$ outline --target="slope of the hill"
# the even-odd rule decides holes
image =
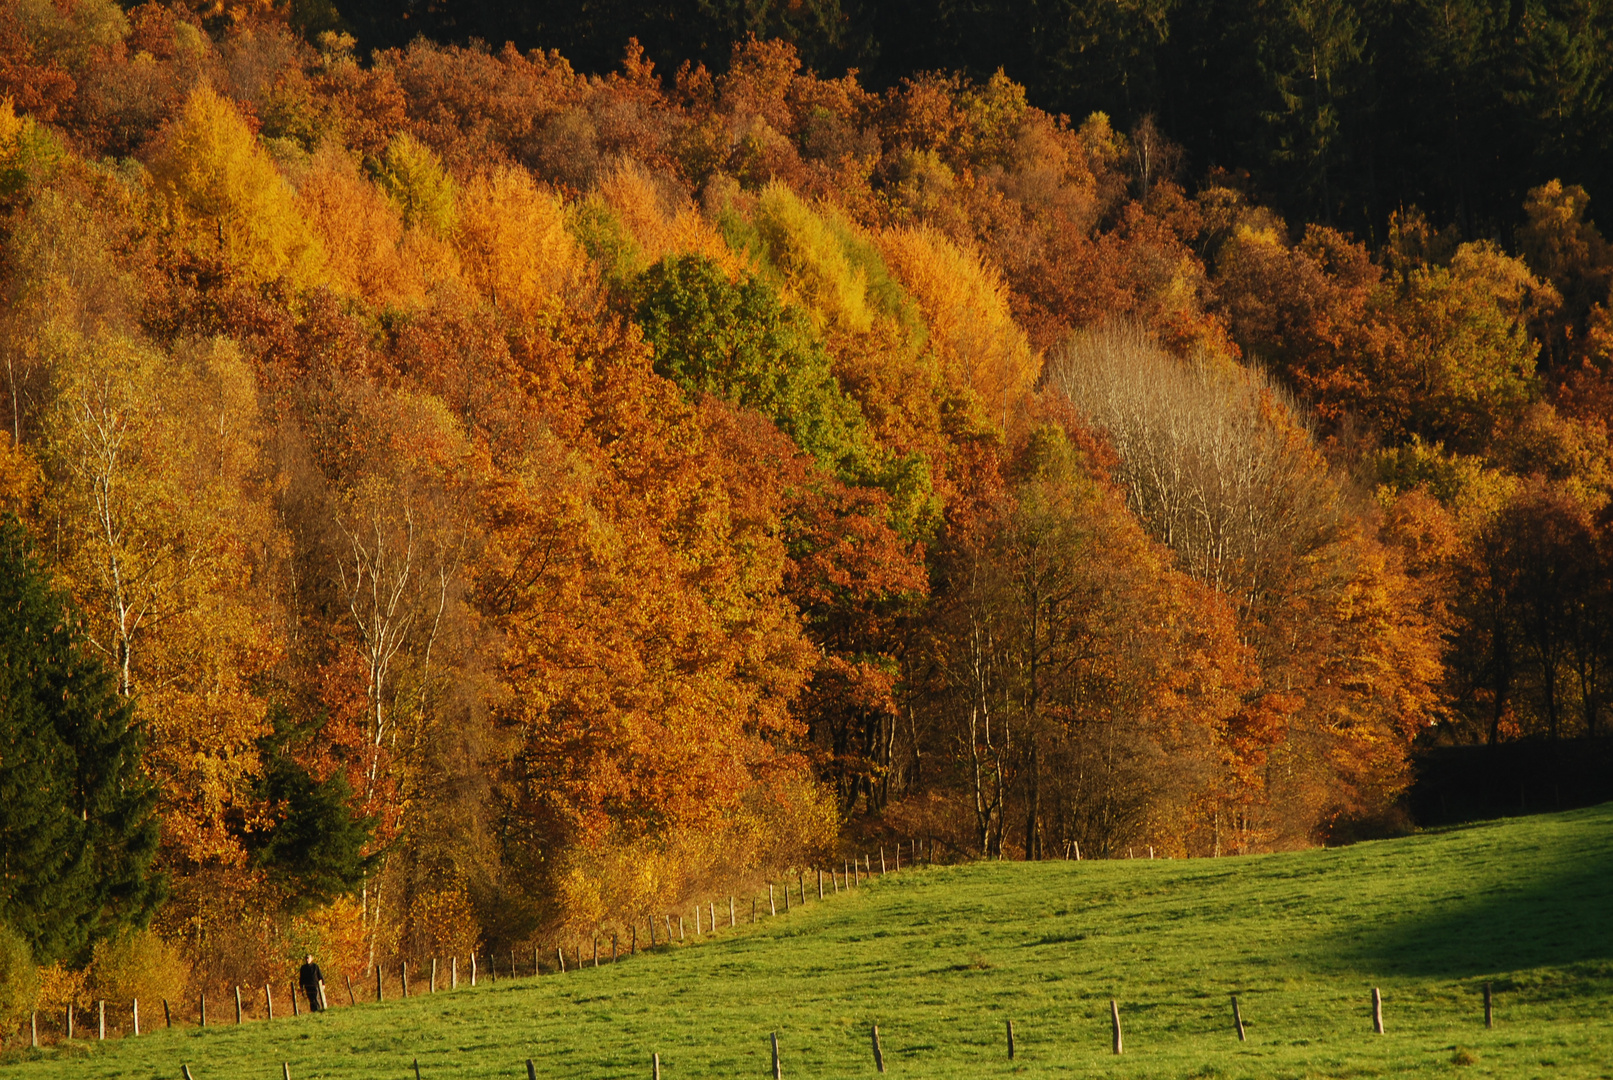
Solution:
[[[738,931],[605,967],[264,1023],[169,1032],[39,1055],[3,1071],[18,1077],[178,1077],[185,1062],[197,1080],[280,1077],[284,1061],[295,1079],[411,1077],[416,1058],[422,1078],[519,1076],[531,1057],[540,1077],[649,1077],[651,1053],[659,1053],[664,1080],[767,1075],[770,1031],[778,1031],[787,1078],[873,1075],[868,1025],[878,1023],[890,1076],[1343,1077],[1422,1075],[1592,1077],[1613,1076],[1613,806],[1589,810],[1487,824],[1340,849],[1222,860],[1002,863],[909,871]],[[1126,1054],[1110,1053],[1109,998],[1121,1002]],[[1239,994],[1249,1036],[1241,1045],[1230,1030],[1229,993]],[[1369,1000],[1374,985],[1383,991],[1387,1034],[1372,1034]],[[1482,1027],[1482,987],[1495,989],[1497,1027]],[[1005,1059],[1004,1020],[1015,1022],[1018,1056]]]

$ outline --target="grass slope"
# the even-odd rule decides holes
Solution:
[[[185,1061],[197,1080],[280,1078],[283,1060],[295,1079],[412,1077],[416,1056],[424,1079],[523,1076],[529,1056],[543,1078],[648,1078],[650,1053],[660,1052],[664,1080],[768,1075],[768,1032],[779,1031],[786,1079],[874,1076],[867,1026],[879,1023],[891,1080],[1068,1077],[1613,1077],[1613,808],[1491,823],[1340,849],[1236,859],[973,865],[908,872],[703,943],[665,949],[616,965],[263,1023],[158,1033],[132,1040],[37,1052],[0,1073],[20,1077],[178,1077]],[[1108,1008],[1111,995],[1121,1001],[1126,1053],[1110,1054]],[[1249,1040],[1240,1044],[1230,1030],[1229,992],[1240,994]],[[1370,1032],[1370,990],[1383,989],[1387,1035]],[[1482,983],[1495,985],[1498,1027],[1482,1028]],[[1004,1019],[1014,1019],[1019,1056],[1005,1060]]]

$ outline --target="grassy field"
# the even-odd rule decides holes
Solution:
[[[660,1053],[663,1080],[770,1075],[769,1031],[779,1032],[785,1079],[874,1076],[868,1025],[878,1023],[890,1078],[1187,1077],[1613,1077],[1613,811],[1610,807],[1492,823],[1339,849],[1238,859],[975,865],[907,871],[757,925],[602,967],[306,1016],[33,1052],[0,1070],[0,1076],[177,1078],[186,1062],[197,1080],[276,1080],[287,1061],[293,1078],[411,1078],[416,1057],[422,1078],[519,1077],[530,1057],[542,1078],[649,1078],[651,1052]],[[1109,998],[1120,1002],[1126,1054],[1111,1055]],[[1231,1030],[1229,994],[1239,994],[1249,1038],[1240,1044]],[[1371,1031],[1371,987],[1382,988],[1387,1034]],[[1494,985],[1497,1027],[1482,1026],[1482,985]],[[1005,1058],[1004,1020],[1015,1023],[1018,1056]]]

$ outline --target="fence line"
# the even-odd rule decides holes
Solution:
[[[272,981],[263,985],[265,1014],[261,1021],[255,1018],[238,985],[233,987],[236,1023],[275,1021]],[[795,881],[784,879],[784,914],[790,914],[792,901],[804,907],[808,901],[807,870],[795,874]],[[609,962],[613,964],[639,953],[638,918],[627,923],[630,932],[629,949],[625,956],[618,953],[618,935],[612,934]],[[656,940],[656,915],[644,916],[652,945],[671,946],[672,913],[663,913],[664,940]],[[695,940],[718,937],[717,911],[714,900],[708,900],[704,933],[697,920]],[[575,945],[575,965],[568,969],[563,945],[556,947],[556,965],[551,974],[564,974],[584,967],[581,941]],[[928,865],[934,841],[908,843],[909,866]],[[66,1006],[59,1042],[75,1040],[75,1011],[72,1002]],[[408,958],[398,958],[398,998],[409,998]],[[376,1003],[385,1003],[387,997],[383,962],[374,965]],[[107,1001],[97,1001],[97,1040],[107,1039]],[[195,1020],[197,1029],[208,1027],[206,991],[198,994]],[[140,1037],[138,998],[129,1001],[130,1029],[126,1037]],[[35,1009],[29,1019],[31,1046],[43,1046],[40,1034],[40,1013]],[[183,1017],[176,1018],[170,1002],[163,998],[164,1029],[183,1026]],[[458,955],[449,958],[449,990],[459,989]],[[299,1000],[300,983],[289,983],[293,1017],[302,1015]],[[468,955],[471,987],[478,985],[479,955],[474,952]],[[486,955],[488,982],[496,983],[498,974],[495,954],[490,950]],[[728,895],[728,929],[737,928],[736,896]],[[430,957],[430,977],[427,994],[437,993],[437,957]],[[512,948],[509,953],[508,979],[525,977],[517,969],[517,952]],[[350,1008],[358,1005],[351,974],[343,972]],[[592,967],[601,966],[600,938],[597,932],[592,939]],[[778,916],[773,881],[768,881],[769,917]],[[539,950],[533,949],[531,976],[537,978],[545,974],[539,962]],[[826,899],[823,868],[815,872],[819,901]],[[902,843],[897,842],[892,873],[900,872]],[[328,1006],[322,981],[318,990],[319,1011]],[[880,875],[886,874],[885,848],[879,847]],[[682,913],[678,913],[679,941],[685,943]],[[834,894],[840,893],[839,879],[829,870]],[[752,923],[757,922],[756,896],[752,896]],[[863,852],[862,862],[872,868],[871,855]],[[700,901],[694,904],[696,919],[700,919]]]

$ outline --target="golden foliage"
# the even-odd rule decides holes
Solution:
[[[820,325],[843,332],[864,333],[872,328],[874,315],[867,293],[868,279],[865,270],[853,264],[840,237],[832,230],[823,215],[812,210],[786,186],[773,181],[763,189],[757,205],[754,224],[774,267],[779,271],[789,291],[811,311]]]
[[[405,225],[422,227],[444,236],[451,235],[457,218],[457,188],[432,150],[407,132],[401,132],[393,137],[380,164],[378,181],[399,209]]]
[[[324,254],[323,278],[335,291],[357,296],[382,306],[399,306],[423,300],[427,289],[420,258],[414,255],[418,246],[431,244],[429,239],[421,238],[417,245],[405,245],[404,223],[397,206],[362,176],[356,163],[338,147],[326,144],[316,152],[298,190],[297,201]]]
[[[169,205],[174,225],[185,243],[199,253],[223,259],[254,280],[265,281],[285,275],[297,281],[309,281],[322,258],[318,246],[297,208],[294,192],[233,105],[204,84],[193,91],[162,137],[162,144],[150,167],[158,189]]]
[[[650,837],[608,839],[572,849],[556,879],[555,905],[567,930],[576,935],[623,928],[623,920],[641,919],[684,904],[718,902],[720,921],[727,921],[726,894],[740,883],[761,881],[769,868],[789,867],[804,868],[827,853],[840,826],[832,792],[798,772],[787,772],[756,787],[737,810],[703,827],[680,826]],[[719,898],[712,885],[725,892]]]
[[[86,614],[86,632],[127,695],[140,695],[149,736],[146,764],[159,781],[166,842],[192,859],[236,861],[240,851],[224,820],[229,810],[247,800],[257,766],[256,742],[266,729],[266,704],[256,691],[260,676],[277,661],[281,646],[273,599],[250,584],[280,551],[266,494],[260,482],[261,452],[256,378],[230,340],[194,343],[174,357],[116,335],[70,340],[58,358],[55,401],[46,419],[41,455],[49,485],[45,511],[61,576]]]
[[[555,303],[576,280],[584,261],[566,229],[563,210],[559,198],[539,189],[527,171],[509,166],[500,166],[471,178],[462,197],[456,243],[468,278],[499,310],[518,318],[529,318]]]
[[[106,939],[96,944],[90,968],[89,991],[97,998],[120,1004],[138,999],[152,1009],[164,1000],[177,1003],[185,998],[190,975],[190,967],[177,944],[166,940],[153,930],[131,930],[114,939]]]
[[[23,516],[31,509],[41,490],[41,479],[37,463],[29,452],[15,443],[9,432],[0,431],[0,513],[13,513]]]
[[[1040,360],[1012,317],[1006,286],[999,275],[978,256],[930,227],[887,230],[879,235],[879,244],[893,273],[916,299],[930,332],[930,343],[940,358],[943,374],[953,391],[972,393],[994,418],[1030,392],[1040,372]]]
[[[0,924],[0,1043],[36,1007],[41,987],[40,973],[35,965],[32,953],[26,940],[8,925]]]
[[[669,255],[694,254],[709,258],[734,278],[748,268],[745,260],[726,243],[721,235],[686,195],[661,185],[645,167],[631,160],[624,160],[616,165],[599,184],[593,197],[599,199],[619,220],[638,246],[643,264],[652,264]]]
[[[438,957],[465,957],[478,950],[481,943],[481,930],[469,897],[463,887],[432,888],[415,893],[404,912],[410,949],[418,955]],[[445,971],[440,977],[447,978]]]

